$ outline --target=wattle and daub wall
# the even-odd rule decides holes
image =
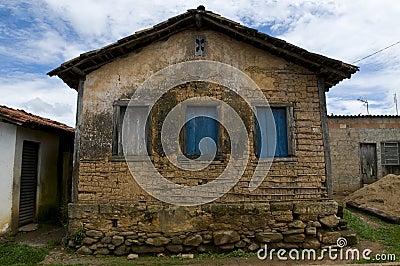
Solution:
[[[327,199],[326,179],[323,138],[318,84],[316,74],[249,45],[212,31],[195,31],[187,30],[172,36],[165,40],[147,46],[137,52],[114,61],[87,75],[84,85],[80,139],[79,181],[77,185],[77,199],[69,208],[71,235],[82,229],[86,235],[81,243],[69,242],[83,254],[125,254],[130,252],[143,253],[227,250],[238,248],[257,250],[262,243],[273,243],[278,247],[318,247],[322,245],[335,243],[341,233],[334,231],[340,224],[336,215],[338,208],[336,203]],[[153,74],[170,65],[196,59],[213,60],[234,66],[254,80],[270,103],[283,104],[293,107],[294,156],[274,161],[268,174],[258,189],[250,192],[248,186],[258,161],[252,148],[245,172],[240,180],[226,195],[212,203],[194,207],[180,207],[162,203],[150,196],[135,182],[124,160],[112,155],[113,121],[113,104],[115,100],[129,99],[140,85]],[[222,153],[207,168],[196,173],[180,170],[171,164],[165,156],[161,147],[160,132],[163,120],[174,106],[187,99],[197,96],[209,96],[228,103],[242,118],[250,137],[250,147],[253,147],[254,118],[250,108],[241,97],[223,86],[202,82],[191,82],[174,87],[156,103],[152,110],[150,142],[152,143],[149,153],[155,166],[164,177],[177,183],[189,185],[203,184],[216,178],[226,168],[230,146],[229,139],[223,129],[219,139]],[[194,55],[194,42],[196,34],[206,37],[206,55],[200,58]],[[137,171],[147,171],[145,166]]]

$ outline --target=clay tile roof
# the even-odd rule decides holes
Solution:
[[[61,133],[74,134],[74,128],[68,126],[62,123],[45,118],[28,113],[22,110],[18,110],[14,109],[4,106],[0,105],[0,121],[8,122],[30,128],[35,129],[39,129],[47,131],[57,132]]]
[[[221,32],[240,41],[242,41],[269,52],[288,61],[305,67],[319,75],[324,77],[326,90],[352,75],[360,69],[356,66],[352,65],[319,54],[313,53],[279,39],[245,26],[207,10],[202,6],[200,6],[196,9],[191,9],[184,13],[171,18],[150,28],[139,31],[134,34],[121,39],[116,42],[99,49],[82,54],[77,57],[62,64],[47,74],[51,76],[57,75],[71,88],[78,89],[79,81],[87,74],[114,60],[151,43],[167,38],[172,35],[188,29],[209,29]]]

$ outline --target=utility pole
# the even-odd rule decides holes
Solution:
[[[364,105],[366,105],[367,110],[367,114],[370,115],[369,110],[368,104],[368,100],[367,99],[363,100],[365,99],[356,99],[359,101],[364,103]]]
[[[397,96],[395,92],[394,97],[394,101],[396,110],[396,114],[399,115],[398,111]]]

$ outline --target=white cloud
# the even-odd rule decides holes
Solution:
[[[75,126],[75,117],[77,94],[74,90],[69,88],[60,80],[56,78],[47,78],[43,75],[32,74],[28,74],[17,72],[4,77],[0,77],[0,91],[3,92],[0,104],[15,108],[19,108],[38,115],[65,123],[71,126]]]
[[[68,114],[68,115],[72,113],[72,105],[67,103],[59,103],[57,102],[53,104],[48,103],[38,97],[28,101],[21,104],[22,108],[26,110],[30,110],[35,113],[38,113],[50,115],[58,117],[62,117]]]
[[[334,1],[334,11],[329,14],[321,13],[309,14],[309,19],[299,21],[285,33],[280,36],[287,40],[308,49],[319,52],[351,62],[364,56],[373,51],[377,50],[397,41],[400,31],[399,27],[393,27],[396,23],[400,8],[397,1],[383,0],[385,1],[364,1],[360,0],[346,1]]]
[[[73,125],[76,93],[56,78],[47,78],[44,73],[65,61],[75,57],[84,52],[99,48],[142,29],[156,24],[171,17],[203,4],[209,10],[252,27],[262,28],[287,41],[311,51],[348,62],[354,61],[399,40],[400,30],[397,26],[400,7],[396,0],[367,1],[357,0],[352,1],[314,0],[305,1],[297,0],[239,0],[227,1],[169,0],[143,1],[121,0],[91,0],[69,1],[49,0],[33,1],[23,0],[15,1],[11,0],[0,4],[0,9],[10,16],[5,20],[0,20],[0,87],[3,93],[0,103],[16,107],[24,107],[49,116],[46,112],[54,112],[53,118]],[[391,112],[394,92],[400,95],[400,69],[400,44],[360,62],[361,71],[350,80],[346,80],[335,87],[328,94],[328,112],[347,114],[358,114],[364,110],[362,104],[356,101],[358,97],[368,98],[371,104],[371,114]],[[40,74],[33,70],[36,66],[42,70]],[[40,102],[47,107],[40,111]],[[57,109],[64,110],[63,114],[57,113]],[[70,110],[65,106],[72,106]]]
[[[400,7],[396,1],[387,0],[383,1],[366,1],[356,0],[354,1],[336,1],[331,3],[330,7],[333,11],[329,13],[309,13],[306,19],[301,19],[289,27],[288,31],[283,33],[280,37],[286,40],[309,50],[342,60],[351,63],[400,40],[400,27],[393,27],[397,24]],[[370,105],[370,114],[394,114],[393,95],[400,92],[400,83],[398,78],[400,74],[400,44],[357,63],[360,67],[360,72],[353,76],[351,80],[347,80],[334,87],[328,95],[328,112],[339,114],[358,114],[362,111],[359,109],[360,103],[356,101],[358,97],[368,98]]]

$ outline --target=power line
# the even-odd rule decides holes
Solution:
[[[364,57],[353,62],[351,63],[354,64],[363,60],[379,53],[396,45],[400,44],[400,41],[397,42],[386,47],[375,52]]]

